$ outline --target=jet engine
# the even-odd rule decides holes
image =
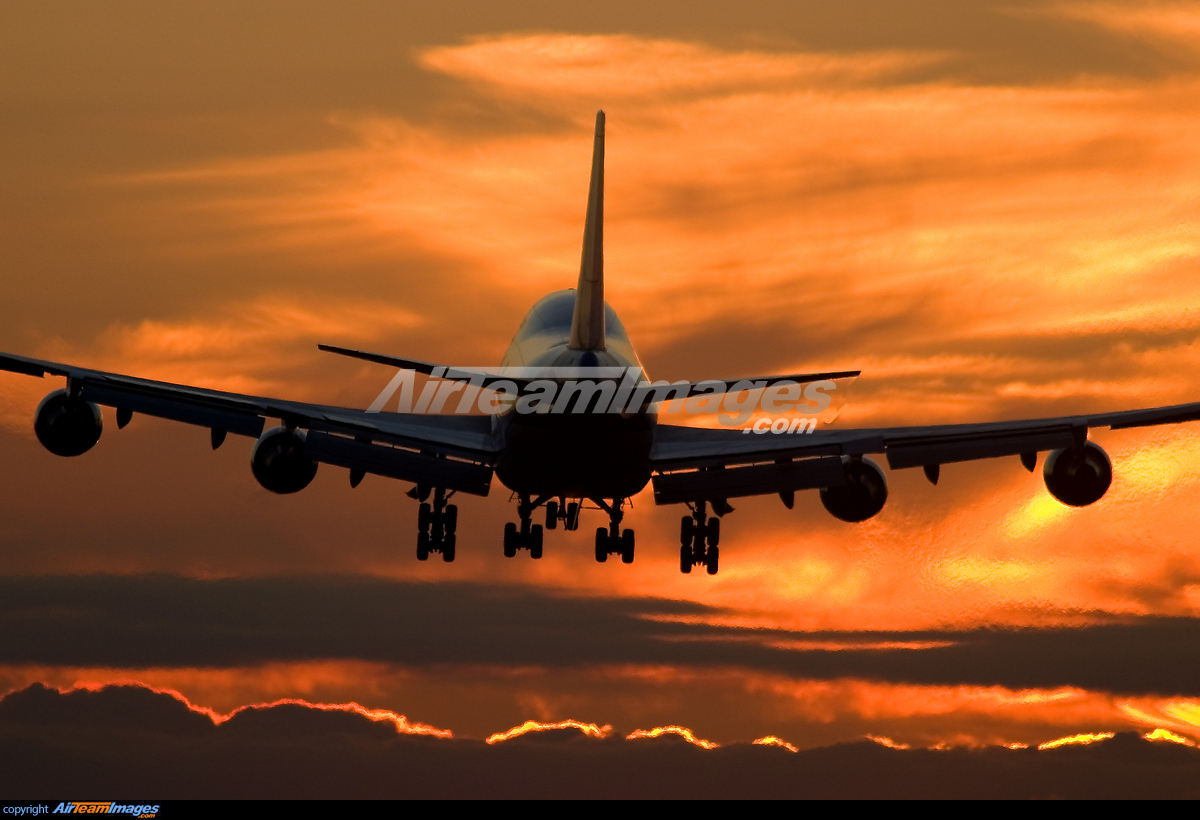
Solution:
[[[1102,497],[1112,483],[1112,468],[1110,459],[1101,446],[1089,441],[1081,448],[1065,448],[1052,451],[1046,460],[1044,467],[1044,479],[1047,489],[1056,499],[1065,504],[1078,507],[1090,505]]]
[[[34,425],[36,436],[45,448],[56,455],[68,457],[81,455],[91,449],[100,438],[103,428],[101,411],[97,405],[77,397],[72,397],[67,389],[59,389],[48,394],[40,403],[36,411]]]
[[[821,501],[827,510],[838,519],[853,523],[860,522],[872,517],[881,511],[887,499],[887,481],[883,470],[873,461],[868,458],[842,457],[847,482],[841,486],[821,488],[820,493]]]
[[[256,442],[252,452],[251,465],[254,476],[263,487],[275,493],[284,494],[294,493],[306,488],[316,475],[318,464],[304,455],[306,437],[302,430],[276,427],[263,433]]]

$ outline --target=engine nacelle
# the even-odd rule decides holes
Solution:
[[[842,457],[847,483],[841,486],[820,489],[820,498],[826,509],[835,517],[846,522],[856,523],[871,518],[882,510],[887,498],[887,483],[885,474],[878,464],[868,458]]]
[[[59,389],[48,394],[40,403],[36,411],[34,425],[36,436],[45,448],[56,455],[67,457],[78,456],[90,450],[100,438],[103,426],[101,411],[97,405],[77,397],[71,397],[67,389]]]
[[[1044,479],[1047,489],[1056,499],[1065,504],[1078,507],[1090,505],[1102,497],[1111,484],[1113,476],[1111,462],[1105,451],[1098,445],[1089,441],[1081,448],[1067,448],[1052,451],[1044,463]]]
[[[316,475],[318,464],[304,456],[306,436],[302,430],[276,427],[263,433],[256,442],[252,452],[251,465],[254,476],[263,487],[275,493],[288,494],[297,492],[308,486]]]

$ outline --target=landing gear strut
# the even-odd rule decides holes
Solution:
[[[455,556],[457,517],[457,506],[446,503],[455,491],[446,492],[443,488],[434,488],[430,498],[430,488],[417,488],[418,497],[422,502],[419,507],[418,518],[417,556],[419,560],[426,561],[431,553],[441,553],[444,561],[448,563],[453,561]]]
[[[528,495],[521,495],[518,509],[521,527],[511,522],[505,524],[504,535],[504,556],[510,558],[515,557],[518,549],[525,548],[529,550],[531,558],[540,559],[543,554],[543,525],[531,523],[533,512],[548,499],[544,496],[531,503]]]
[[[634,557],[635,535],[632,529],[620,530],[620,524],[623,518],[623,507],[625,499],[614,499],[611,505],[601,499],[593,499],[602,509],[609,513],[610,523],[608,528],[601,527],[597,529],[595,543],[595,557],[598,562],[605,563],[610,554],[619,554],[623,563],[629,564],[633,562]]]
[[[693,510],[692,515],[681,518],[681,529],[680,568],[683,573],[690,573],[693,566],[703,565],[709,575],[714,575],[718,572],[720,528],[720,519],[716,517],[706,518],[706,502],[702,500],[689,505]]]

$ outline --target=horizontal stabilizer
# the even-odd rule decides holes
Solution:
[[[691,383],[690,395],[725,391],[713,391],[709,385],[726,385],[728,391],[750,389],[755,389],[788,383],[798,383],[803,384],[819,381],[858,377],[862,371],[837,371],[790,374],[723,379],[705,380]],[[747,387],[748,383],[753,387]]]
[[[516,382],[520,386],[525,379],[442,365],[418,360],[414,360],[376,353],[344,348],[331,345],[319,344],[318,348],[323,351],[416,372],[447,380],[469,382],[476,378],[476,383],[485,386],[501,381]]]
[[[485,387],[502,381],[515,383],[522,393],[529,383],[536,380],[551,380],[590,379],[596,381],[622,381],[628,369],[619,367],[577,368],[534,367],[528,368],[504,368],[497,372],[456,367],[322,344],[320,350],[428,375],[434,378],[475,383]],[[672,393],[673,399],[695,395],[712,395],[727,392],[762,388],[785,383],[807,383],[858,376],[861,371],[831,371],[825,372],[763,376],[734,379],[671,383],[677,390]],[[639,373],[638,384],[649,383],[642,380]]]

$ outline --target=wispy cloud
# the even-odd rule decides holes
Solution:
[[[144,229],[171,237],[156,250],[183,259],[264,258],[283,272],[302,266],[329,274],[292,291],[278,287],[185,316],[122,322],[83,342],[44,342],[41,353],[153,376],[305,398],[330,390],[327,372],[304,368],[320,335],[381,345],[412,342],[432,351],[489,351],[496,356],[524,307],[546,291],[572,285],[577,267],[593,110],[602,103],[609,112],[607,291],[655,376],[698,377],[790,367],[857,366],[864,369],[838,424],[955,422],[1173,403],[1197,398],[1200,218],[1194,206],[1200,170],[1200,79],[1185,73],[1143,82],[1099,78],[1031,87],[906,81],[905,71],[937,56],[924,52],[852,54],[738,50],[664,39],[550,33],[491,37],[421,50],[417,65],[503,107],[518,101],[542,114],[536,126],[467,130],[443,120],[344,112],[334,117],[342,138],[336,147],[159,167],[105,180],[145,197]],[[1189,545],[1200,520],[1186,493],[1199,462],[1190,433],[1172,429],[1099,435],[1115,456],[1118,476],[1109,497],[1085,511],[1061,510],[1013,459],[947,468],[937,489],[906,473],[894,473],[892,501],[880,517],[855,529],[829,520],[812,497],[788,514],[771,499],[743,502],[750,514],[728,519],[722,574],[708,583],[672,572],[678,517],[637,498],[641,543],[656,543],[622,576],[552,546],[538,565],[503,563],[494,548],[503,508],[465,516],[458,577],[528,579],[585,593],[657,594],[700,599],[793,626],[925,626],[949,621],[1030,623],[1085,618],[1092,612],[1193,614],[1200,568]],[[326,566],[404,576],[423,572],[391,549],[391,524],[377,523],[378,548],[351,555],[326,545],[338,535],[314,507],[306,555]],[[5,399],[12,416],[27,426],[30,397]],[[345,270],[371,270],[350,299]],[[405,266],[412,259],[439,260],[415,274]]]

